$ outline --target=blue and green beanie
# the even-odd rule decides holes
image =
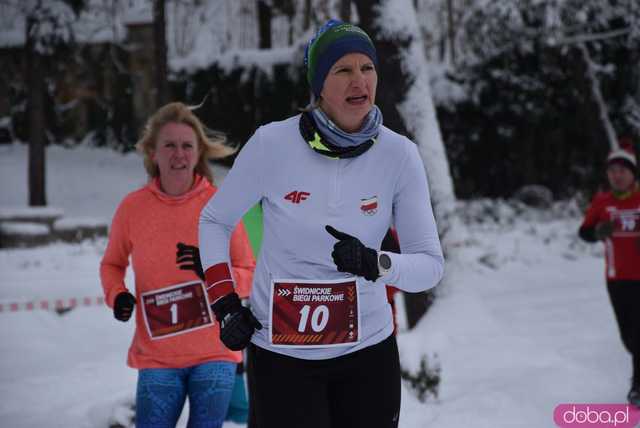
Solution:
[[[351,24],[332,19],[323,25],[309,42],[306,47],[304,61],[307,68],[307,80],[316,98],[320,97],[326,76],[335,62],[348,53],[361,53],[368,56],[377,68],[377,57],[375,48],[369,36],[360,28]]]

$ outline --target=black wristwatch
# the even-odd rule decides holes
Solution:
[[[378,264],[379,276],[383,276],[389,272],[391,270],[392,266],[392,261],[389,255],[383,252],[378,252]]]

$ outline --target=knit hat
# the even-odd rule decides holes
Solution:
[[[637,171],[637,159],[633,150],[632,145],[630,140],[625,139],[621,139],[621,144],[620,148],[612,151],[608,156],[607,161],[607,165],[612,165],[610,164],[616,163],[626,167],[631,170],[635,174]]]
[[[316,98],[320,97],[326,76],[335,62],[348,53],[361,53],[369,57],[377,68],[377,57],[375,48],[369,36],[360,28],[351,24],[332,19],[323,25],[309,42],[305,50],[304,62],[307,67],[307,80]]]

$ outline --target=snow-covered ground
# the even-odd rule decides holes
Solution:
[[[562,204],[543,212],[514,210],[509,204],[483,201],[459,205],[469,228],[449,259],[447,284],[440,287],[438,300],[416,329],[398,335],[404,368],[415,371],[422,355],[440,364],[442,379],[437,400],[431,397],[421,404],[406,384],[403,388],[401,428],[530,427],[553,427],[553,409],[560,403],[624,403],[628,387],[630,362],[622,347],[604,285],[601,249],[580,243],[575,236],[581,212],[571,204]],[[124,365],[134,323],[117,323],[105,306],[80,307],[60,315],[51,310],[0,312],[0,422],[6,427],[103,427],[127,417],[127,404],[134,400],[136,372]],[[122,155],[105,149],[52,147],[47,150],[48,204],[62,208],[66,215],[110,219],[121,197],[146,181],[141,159],[136,154]],[[106,243],[104,239],[76,244],[58,244],[32,249],[0,250],[0,303],[36,301],[100,296],[98,265]],[[27,205],[26,146],[0,146],[0,208]]]
[[[460,247],[449,267],[448,287],[441,289],[439,300],[415,331],[400,337],[404,363],[416,366],[417,355],[437,348],[442,371],[442,385],[438,402],[422,407],[411,401],[404,407],[405,427],[553,427],[553,410],[560,403],[624,403],[629,384],[630,360],[623,350],[604,284],[602,256],[598,247],[589,247],[577,240],[576,233],[579,223],[579,210],[570,204],[551,212],[502,213],[514,224],[491,222],[485,224],[471,223],[467,241]]]

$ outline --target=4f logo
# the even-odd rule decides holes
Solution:
[[[302,201],[307,200],[310,195],[310,193],[309,192],[299,191],[292,191],[285,196],[284,199],[290,201],[295,204],[299,204]]]

